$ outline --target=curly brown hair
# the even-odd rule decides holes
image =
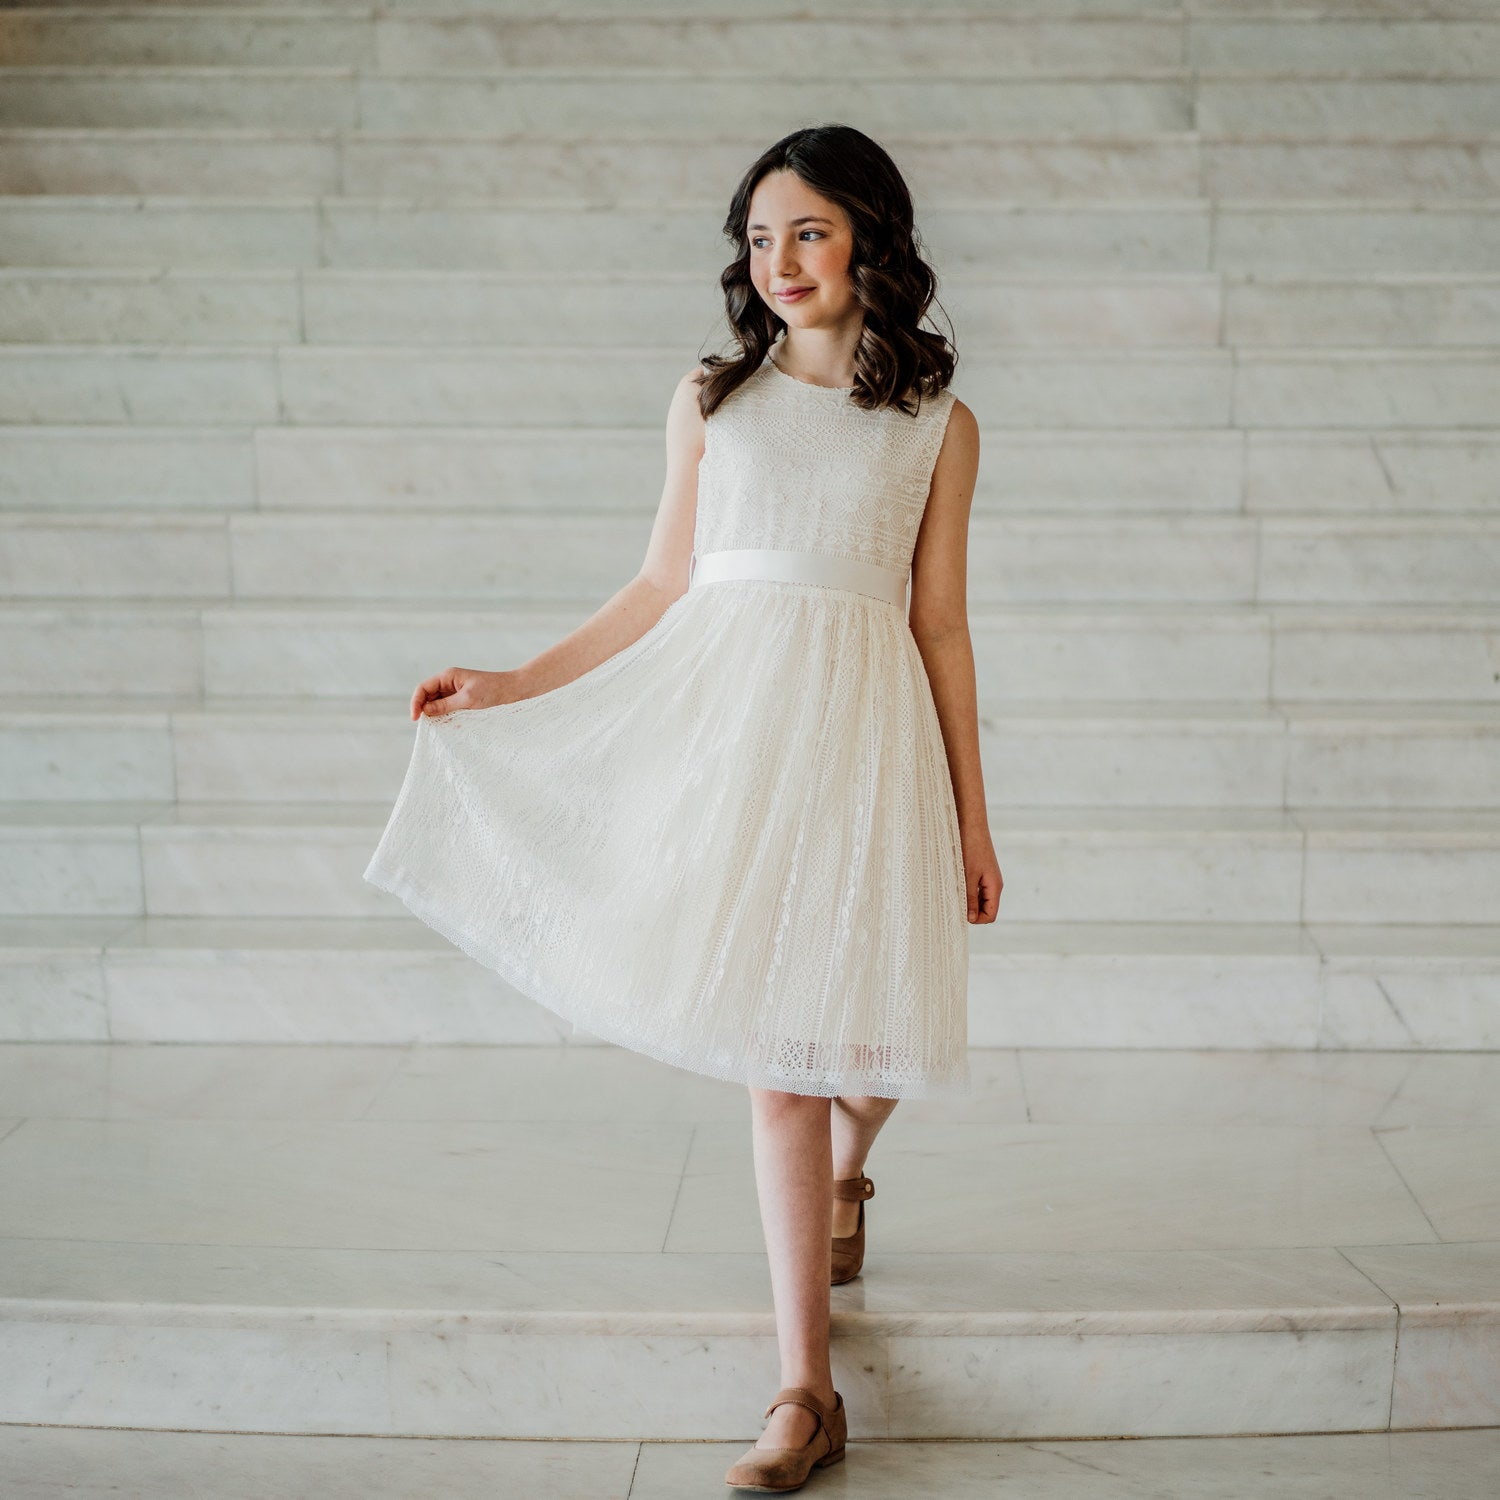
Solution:
[[[785,321],[766,305],[752,283],[747,225],[752,195],[763,176],[784,169],[845,211],[855,240],[848,271],[856,299],[864,310],[864,323],[856,354],[855,386],[848,399],[866,410],[892,404],[911,415],[920,410],[920,397],[936,395],[952,381],[957,355],[950,338],[919,326],[936,297],[937,275],[922,255],[911,195],[897,165],[882,147],[862,131],[840,123],[800,128],[777,141],[748,169],[734,193],[722,231],[739,253],[720,275],[728,324],[740,347],[736,354],[704,356],[700,362],[706,374],[699,382],[699,408],[705,419],[760,368]]]

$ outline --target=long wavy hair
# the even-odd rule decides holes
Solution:
[[[817,193],[842,207],[851,225],[854,242],[848,272],[856,300],[865,312],[850,400],[865,410],[893,404],[911,415],[920,410],[921,398],[935,396],[952,381],[957,355],[950,338],[919,326],[936,298],[937,276],[924,258],[909,188],[889,154],[865,133],[845,124],[829,124],[798,129],[777,141],[747,171],[735,191],[722,230],[739,253],[720,275],[730,332],[740,346],[737,353],[701,357],[706,376],[699,381],[699,406],[705,419],[758,370],[786,322],[762,298],[752,283],[747,225],[754,188],[768,173],[787,169]]]

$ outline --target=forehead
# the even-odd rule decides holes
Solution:
[[[805,223],[813,223],[836,227],[844,223],[845,217],[839,207],[809,187],[792,172],[778,171],[769,174],[758,183],[752,194],[747,228],[753,230],[780,226],[795,227]]]

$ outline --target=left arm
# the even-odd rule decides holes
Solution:
[[[994,922],[1003,883],[989,828],[979,743],[976,678],[966,599],[968,523],[978,469],[980,442],[977,418],[963,402],[955,400],[932,478],[930,492],[913,555],[909,624],[926,670],[943,735],[958,813],[968,892],[968,920],[972,923]]]

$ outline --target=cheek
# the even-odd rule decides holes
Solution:
[[[834,285],[847,279],[849,260],[849,252],[839,247],[831,247],[810,258],[813,262],[809,267],[823,284]]]

